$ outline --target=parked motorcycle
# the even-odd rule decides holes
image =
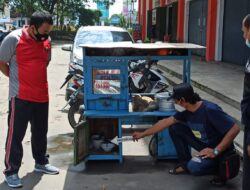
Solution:
[[[74,85],[70,86],[67,87],[67,91],[70,92],[70,95],[68,100],[66,104],[62,109],[63,110],[69,105],[70,107],[68,111],[68,119],[71,127],[74,128],[79,121],[82,120],[83,116],[84,108],[83,100],[84,102],[84,85],[83,81],[84,77],[83,76],[83,72],[81,68],[76,66],[77,65],[70,65],[70,68],[64,82],[60,88],[60,89],[68,83],[68,81],[72,79],[73,77]]]
[[[151,60],[141,60],[137,61],[131,61],[129,64],[129,89],[130,93],[152,93],[152,94],[165,91],[169,84],[165,78],[162,74],[162,71],[157,68],[153,68],[153,66],[157,65],[157,61]]]

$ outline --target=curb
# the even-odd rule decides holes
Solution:
[[[198,82],[191,79],[192,85],[193,85],[203,91],[208,93],[208,94],[212,95],[228,104],[237,109],[240,110],[240,102],[237,101],[218,92]],[[159,65],[157,66],[166,72],[180,79],[182,79],[182,74],[180,74],[168,68],[161,65]]]

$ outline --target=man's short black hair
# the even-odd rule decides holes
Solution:
[[[53,21],[52,16],[49,12],[45,11],[37,11],[33,13],[30,20],[30,26],[33,25],[37,28],[39,28],[43,23],[47,23],[51,25],[53,25]]]
[[[244,24],[243,22],[244,26],[245,27],[248,29],[250,28],[250,14],[248,14],[244,19]]]

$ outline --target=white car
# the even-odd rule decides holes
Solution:
[[[127,30],[124,29],[119,27],[107,26],[84,26],[79,28],[74,39],[74,41],[73,45],[69,44],[66,44],[62,46],[62,50],[69,51],[71,51],[70,58],[70,64],[76,65],[81,65],[83,64],[83,60],[82,49],[79,45],[84,44],[107,43],[114,42],[134,42],[132,37]],[[68,82],[66,92],[65,100],[66,99],[67,101],[72,91],[67,90],[68,89],[72,87],[74,88],[74,78],[73,78]]]

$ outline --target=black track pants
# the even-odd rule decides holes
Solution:
[[[36,163],[41,164],[48,164],[48,159],[46,158],[47,142],[48,120],[48,103],[40,103],[23,100],[16,98],[12,98],[10,102],[9,106],[8,127],[9,125],[8,132],[6,142],[6,147],[5,164],[6,168],[4,172],[6,176],[7,175],[11,175],[18,172],[21,165],[23,155],[23,151],[22,142],[25,135],[28,124],[29,121],[31,125],[31,133],[32,131],[31,141],[33,157]]]

